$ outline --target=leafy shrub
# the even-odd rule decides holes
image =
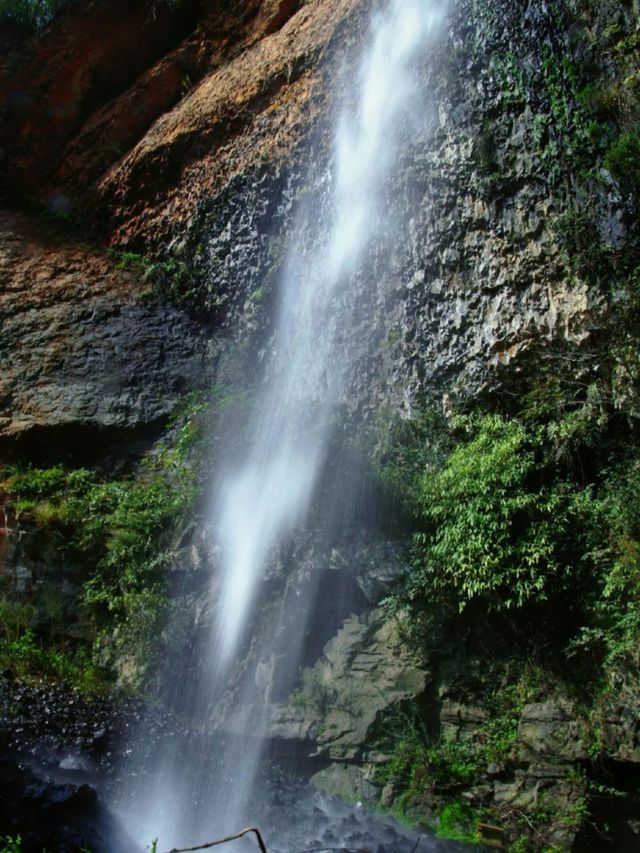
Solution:
[[[464,737],[460,738],[457,733],[442,733],[435,737],[430,735],[416,705],[407,703],[387,710],[378,721],[373,743],[379,751],[391,757],[377,768],[376,782],[382,786],[390,782],[399,794],[398,804],[404,816],[420,819],[422,806],[436,788],[440,793],[461,785],[469,785],[481,781],[490,763],[507,766],[512,761],[520,714],[523,706],[533,693],[532,683],[528,682],[528,673],[521,671],[519,681],[497,687],[491,677],[480,702],[488,711],[488,717]]]
[[[575,494],[566,482],[543,483],[540,478],[540,437],[516,421],[508,421],[497,415],[487,415],[481,418],[458,421],[468,436],[456,446],[441,471],[421,474],[419,478],[423,530],[414,535],[412,569],[405,592],[410,601],[455,601],[461,611],[470,600],[481,599],[492,610],[506,610],[544,599],[567,583],[570,565],[564,554],[566,543],[575,524],[578,508]]]
[[[35,675],[52,677],[64,681],[72,686],[85,690],[99,690],[105,685],[105,676],[95,665],[88,650],[81,648],[63,650],[45,646],[36,636],[33,630],[28,628],[12,641],[0,640],[0,664],[22,678]]]
[[[578,659],[572,658],[575,679],[580,668],[586,689],[615,660],[640,663],[637,653],[640,626],[640,454],[634,441],[617,439],[620,416],[601,386],[546,375],[522,400],[523,421],[493,414],[453,419],[448,446],[456,436],[458,442],[434,464],[433,446],[445,447],[447,442],[434,436],[426,442],[419,426],[403,432],[414,444],[397,453],[388,452],[386,479],[399,494],[404,479],[406,500],[411,507],[414,528],[410,571],[394,596],[387,600],[392,609],[404,611],[409,634],[419,641],[432,642],[434,628],[475,602],[484,612],[527,611],[549,643],[548,628],[558,631],[557,613],[564,612],[560,633]]]
[[[17,600],[7,597],[0,597],[0,643],[8,644],[18,640],[31,623],[34,608],[30,603]]]
[[[640,191],[640,136],[636,133],[623,133],[607,149],[604,160],[607,169],[625,188],[636,193]]]
[[[396,421],[388,417],[384,417],[384,426],[379,427],[380,439],[383,445],[379,470],[381,478],[396,501],[404,506],[416,523],[421,517],[421,483],[420,474],[439,469],[445,462],[453,444],[453,440],[442,413],[432,406],[425,406],[418,409],[413,417]]]
[[[65,469],[61,464],[45,469],[30,468],[22,469],[16,466],[7,466],[3,472],[5,479],[5,488],[11,493],[19,494],[24,499],[40,499],[57,495],[63,492],[68,495],[77,495],[86,492],[93,480],[93,473],[85,469]]]
[[[585,647],[591,651],[600,650],[607,665],[620,664],[640,666],[639,642],[640,632],[640,458],[635,457],[617,466],[610,474],[602,489],[602,504],[604,528],[602,546],[598,552],[600,580],[582,631],[572,644],[573,649]]]
[[[114,625],[118,628],[114,651],[129,652],[140,662],[145,661],[157,633],[159,621],[166,603],[165,590],[165,569],[171,557],[170,537],[176,525],[196,496],[196,486],[169,484],[163,476],[157,475],[144,482],[129,481],[101,484],[91,491],[84,507],[82,524],[75,541],[80,552],[97,554],[96,568],[86,585],[83,601],[112,642]]]
[[[17,512],[28,510],[37,524],[50,530],[67,565],[74,566],[85,579],[84,591],[78,605],[95,626],[100,664],[107,666],[124,657],[143,665],[151,655],[166,602],[166,569],[174,554],[173,536],[199,495],[195,471],[194,449],[204,437],[202,417],[213,401],[219,413],[224,407],[227,397],[216,388],[209,400],[198,394],[189,395],[172,421],[168,435],[154,447],[136,476],[106,481],[87,469],[68,470],[59,464],[47,469],[7,467],[1,473],[2,484]],[[38,673],[75,682],[83,680],[90,667],[77,649],[43,644],[29,628],[31,611],[27,605],[0,596],[1,655],[9,667],[26,676]]]

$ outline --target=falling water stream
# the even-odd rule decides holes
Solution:
[[[256,779],[264,755],[271,703],[291,688],[300,665],[300,650],[315,596],[314,578],[285,584],[282,600],[266,614],[259,590],[270,562],[306,517],[329,450],[332,415],[350,385],[350,362],[343,343],[355,318],[357,301],[349,297],[351,284],[384,221],[384,194],[399,159],[403,132],[423,97],[414,71],[436,34],[442,15],[442,0],[389,0],[373,16],[349,103],[336,123],[332,162],[328,168],[322,222],[300,215],[289,241],[287,260],[280,283],[274,343],[262,382],[241,436],[242,452],[228,455],[218,466],[220,473],[212,514],[220,556],[211,591],[216,614],[197,682],[186,685],[175,675],[184,708],[199,727],[218,727],[221,734],[216,750],[206,750],[197,737],[169,755],[159,754],[151,787],[135,794],[136,810],[128,819],[136,838],[160,837],[160,849],[197,843],[236,830],[252,818],[257,794]],[[260,647],[246,663],[252,630],[260,623]]]

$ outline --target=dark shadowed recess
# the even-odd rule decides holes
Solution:
[[[162,434],[166,421],[162,419],[151,423],[132,428],[108,427],[91,424],[77,424],[33,427],[16,437],[0,439],[0,465],[27,459],[33,467],[46,467],[61,463],[69,467],[91,467],[112,474],[129,470],[141,460]]]

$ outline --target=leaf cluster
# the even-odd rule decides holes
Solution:
[[[413,537],[412,568],[403,594],[413,607],[436,601],[446,606],[454,602],[459,610],[463,610],[469,601],[481,598],[489,610],[507,610],[543,600],[575,582],[571,551],[575,544],[576,517],[583,512],[588,493],[580,494],[565,478],[547,480],[543,475],[544,436],[515,420],[508,421],[497,414],[456,420],[455,427],[463,436],[439,471],[416,471],[417,484],[412,485],[410,491],[418,490],[421,528]]]

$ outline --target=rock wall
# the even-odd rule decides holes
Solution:
[[[105,71],[86,46],[86,17],[69,15],[3,62],[5,185],[9,199],[31,194],[50,212],[75,212],[85,226],[91,222],[111,245],[182,264],[193,278],[189,306],[207,322],[201,332],[175,313],[173,341],[154,328],[164,309],[119,311],[118,332],[109,331],[114,317],[95,312],[95,326],[71,323],[64,372],[79,373],[85,328],[101,328],[130,364],[131,371],[116,368],[119,401],[89,402],[82,378],[49,399],[52,381],[40,382],[38,370],[22,374],[20,391],[5,391],[5,420],[11,433],[38,419],[28,407],[43,409],[42,418],[128,423],[138,418],[123,411],[144,407],[147,422],[169,408],[172,391],[145,379],[146,393],[133,377],[156,371],[165,351],[178,357],[175,385],[188,388],[197,383],[191,365],[208,361],[203,338],[234,337],[259,349],[269,334],[269,296],[284,258],[285,235],[300,197],[322,185],[331,143],[331,119],[343,94],[341,87],[366,19],[364,3],[318,2],[242,4],[231,14],[212,4],[180,22],[188,34],[173,26],[168,53],[165,13],[154,19],[142,4],[132,30],[146,47],[130,59],[108,12],[98,4],[95,22],[110,34],[100,40]],[[598,320],[598,297],[586,282],[568,274],[553,225],[576,191],[561,127],[544,129],[558,154],[555,163],[535,135],[552,106],[544,69],[550,55],[560,63],[570,38],[550,9],[518,4],[517,11],[496,1],[479,8],[463,2],[452,5],[447,36],[423,70],[424,112],[407,131],[405,157],[388,201],[390,221],[402,223],[388,258],[385,239],[369,264],[379,282],[374,294],[365,273],[355,291],[371,321],[352,332],[356,382],[348,394],[351,408],[377,406],[392,384],[394,405],[428,389],[455,385],[470,394],[490,385],[505,367],[522,362],[527,352],[584,341]],[[32,313],[31,330],[7,331],[7,351],[17,337],[49,328],[50,316]],[[613,240],[623,226],[611,192],[602,202]],[[147,336],[131,360],[131,343],[116,341],[127,324]],[[39,276],[60,275],[68,258],[41,260]],[[17,226],[5,215],[4,256],[14,258],[18,249],[10,234]],[[44,148],[30,128],[43,128],[42,112],[55,118]],[[514,96],[515,77],[504,56],[527,70],[527,81]],[[88,62],[70,73],[61,57],[72,53]],[[186,67],[179,92],[164,77]],[[192,340],[194,352],[181,354],[176,338]],[[2,272],[4,293],[17,292],[6,269]],[[195,53],[193,70],[182,54]],[[78,278],[78,272],[67,269],[66,282]],[[110,89],[97,86],[108,75]],[[44,352],[56,344],[43,338]],[[120,75],[107,74],[119,62]]]
[[[157,422],[167,415],[186,391],[212,378],[216,352],[204,329],[175,307],[148,299],[149,292],[135,275],[120,268],[116,260],[77,241],[70,243],[60,233],[39,223],[37,227],[22,214],[6,213],[0,223],[0,343],[4,366],[0,386],[1,405],[0,436],[6,447],[33,430],[63,432],[65,427],[85,428],[88,434],[102,430],[129,430]]]

